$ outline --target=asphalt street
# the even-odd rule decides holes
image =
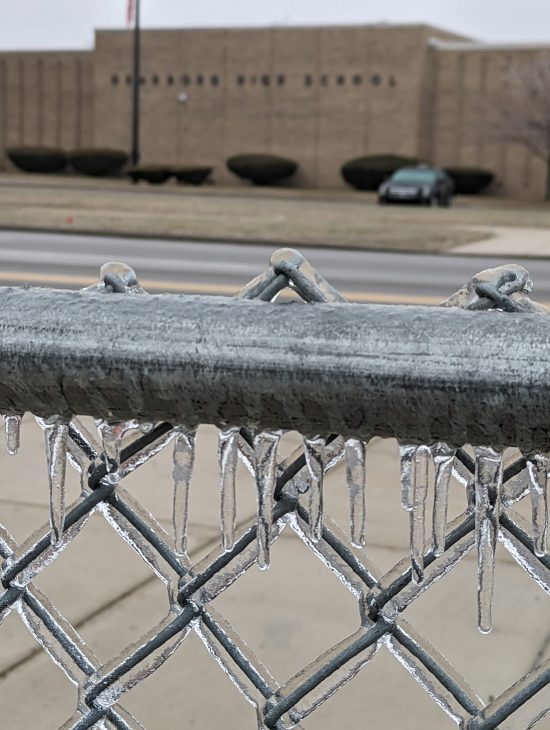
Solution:
[[[262,245],[164,240],[30,232],[0,231],[0,285],[30,284],[57,287],[78,288],[97,280],[100,265],[108,261],[123,261],[132,266],[145,287],[153,293],[163,291],[197,293],[232,294],[267,267],[274,246]],[[352,299],[367,301],[435,304],[456,290],[477,271],[515,260],[493,257],[392,253],[307,247],[303,249],[304,255],[333,285]],[[533,297],[540,301],[550,302],[550,259],[516,260],[531,270],[535,283]]]

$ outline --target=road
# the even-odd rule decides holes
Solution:
[[[215,243],[25,232],[0,231],[0,285],[25,284],[78,288],[96,281],[101,264],[112,260],[124,261],[134,268],[145,288],[152,293],[163,291],[197,293],[232,294],[267,267],[274,246],[263,245]],[[393,253],[306,247],[302,251],[309,260],[333,285],[352,299],[363,301],[434,304],[455,291],[477,271],[512,261],[507,259],[501,261],[495,258]],[[535,277],[534,299],[550,303],[550,260],[539,259],[523,262]]]

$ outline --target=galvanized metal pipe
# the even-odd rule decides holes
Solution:
[[[465,443],[518,446],[526,451],[547,449],[550,445],[550,318],[538,314],[357,304],[327,304],[275,303],[220,298],[167,295],[140,296],[28,289],[0,288],[0,412],[32,411],[40,416],[82,414],[114,419],[167,420],[191,425],[205,423],[241,425],[261,429],[296,429],[308,435],[338,433],[348,436],[395,436],[407,442],[429,443],[440,439],[457,446]]]

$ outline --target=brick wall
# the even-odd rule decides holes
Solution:
[[[0,169],[11,166],[3,151],[8,147],[22,145],[60,146],[68,149],[80,146],[90,146],[93,142],[93,54],[84,52],[10,52],[0,54]]]

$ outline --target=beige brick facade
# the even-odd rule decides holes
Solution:
[[[431,112],[433,119],[432,145],[426,156],[437,165],[454,165],[484,167],[496,173],[495,192],[530,199],[540,198],[544,195],[545,177],[545,164],[521,146],[505,143],[495,132],[495,119],[491,117],[491,99],[497,99],[508,70],[513,63],[524,64],[541,55],[550,56],[550,48],[524,47],[485,47],[479,44],[448,43],[432,44],[430,51],[434,68],[433,74]]]
[[[0,54],[0,166],[6,162],[2,151],[7,147],[25,145],[59,146],[69,148],[93,145],[93,110],[94,106],[93,77],[94,54],[83,52],[10,52]]]
[[[374,153],[398,153],[416,156],[439,165],[472,165],[490,168],[497,173],[496,191],[532,198],[542,197],[544,186],[544,165],[522,148],[506,145],[491,138],[480,123],[485,98],[499,88],[505,63],[514,57],[543,52],[539,49],[486,47],[428,26],[375,25],[347,27],[177,30],[146,30],[142,32],[141,145],[142,162],[205,163],[215,166],[214,180],[223,184],[238,182],[224,169],[227,156],[244,152],[273,152],[297,159],[301,166],[293,184],[331,188],[343,185],[339,172],[341,164],[352,157]],[[68,149],[80,146],[130,147],[132,35],[129,31],[97,31],[95,49],[89,52],[27,53],[0,53],[0,167],[10,166],[2,152],[6,147],[24,144],[58,145]]]

